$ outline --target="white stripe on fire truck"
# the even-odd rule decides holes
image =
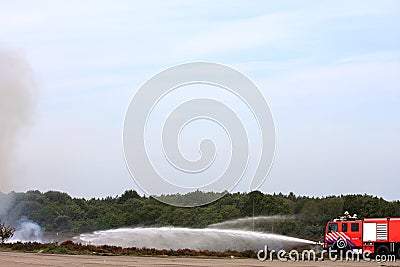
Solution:
[[[333,241],[332,242],[336,240],[336,239],[330,232],[327,236],[327,239],[328,237],[329,241]]]
[[[350,239],[345,233],[341,232],[331,232],[333,233],[328,233],[326,236],[327,239],[328,237],[331,241],[333,240],[337,240],[338,238],[342,238],[346,240],[350,240]]]
[[[332,232],[332,234],[335,239],[339,238],[339,234],[338,236],[337,232]]]
[[[336,237],[332,234],[334,233],[330,233],[328,234],[330,238],[334,239]]]
[[[346,240],[349,238],[342,232],[338,232],[339,235]]]

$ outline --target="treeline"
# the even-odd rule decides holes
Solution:
[[[40,224],[45,231],[64,232],[84,232],[123,227],[160,226],[168,226],[202,228],[207,227],[208,225],[238,218],[257,216],[282,215],[279,220],[257,224],[257,230],[282,234],[303,238],[319,240],[323,234],[323,228],[327,219],[341,216],[347,209],[351,214],[355,213],[360,217],[400,217],[400,201],[389,202],[381,198],[368,195],[352,195],[330,196],[321,198],[315,197],[297,196],[292,193],[287,195],[281,194],[264,194],[258,191],[247,193],[229,193],[217,201],[201,207],[183,208],[168,205],[160,202],[150,197],[143,197],[132,190],[128,190],[120,196],[112,197],[87,199],[81,198],[73,198],[66,193],[53,191],[43,193],[39,191],[29,191],[25,193],[18,193],[0,194],[0,219],[15,225],[22,218],[26,218]],[[185,196],[190,198],[203,199],[207,193],[197,191]],[[181,199],[181,195],[176,195]]]

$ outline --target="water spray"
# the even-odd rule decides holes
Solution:
[[[314,241],[274,234],[248,231],[225,229],[197,229],[183,228],[164,227],[160,228],[126,228],[103,231],[97,231],[90,234],[82,234],[72,239],[77,243],[97,245],[112,245],[124,247],[130,247],[164,249],[185,249],[221,251],[232,250],[240,251],[249,250],[257,251],[267,245],[269,248],[277,250],[284,249],[290,249],[306,245],[315,245]]]

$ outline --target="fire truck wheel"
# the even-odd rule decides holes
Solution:
[[[339,252],[339,251],[343,251],[345,252],[351,249],[351,248],[348,243],[347,245],[346,243],[345,247],[339,247],[337,246],[339,245],[335,244],[330,248],[333,250],[335,250]]]
[[[400,246],[397,251],[397,257],[400,258]]]
[[[381,245],[377,247],[376,252],[377,255],[388,255],[389,253],[389,248],[385,245]]]

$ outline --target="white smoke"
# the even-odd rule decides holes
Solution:
[[[41,241],[42,235],[42,231],[40,226],[33,222],[23,219],[16,223],[12,218],[10,222],[9,214],[10,210],[16,198],[13,193],[5,195],[1,193],[10,191],[16,186],[12,181],[18,177],[13,177],[13,167],[15,167],[15,159],[14,154],[17,143],[18,136],[23,128],[28,125],[32,116],[34,104],[34,99],[37,92],[32,70],[23,55],[17,51],[0,47],[0,214],[0,219],[4,219],[14,226],[16,224],[18,225],[14,236],[10,241],[14,242],[19,241]]]
[[[7,194],[3,194],[0,190],[0,219],[3,219],[8,217],[8,214],[11,208],[14,204],[15,200],[15,194],[11,193]]]
[[[24,218],[20,220],[18,227],[17,227],[13,237],[8,241],[10,242],[42,242],[43,240],[43,232],[41,227],[36,223],[31,221]]]
[[[31,117],[33,109],[34,97],[36,93],[36,86],[30,66],[22,55],[16,51],[4,49],[0,47],[0,191],[5,192],[9,191],[13,189],[13,184],[12,179],[16,179],[12,176],[13,171],[11,166],[14,160],[14,153],[17,141],[18,135],[23,128],[27,125]]]

